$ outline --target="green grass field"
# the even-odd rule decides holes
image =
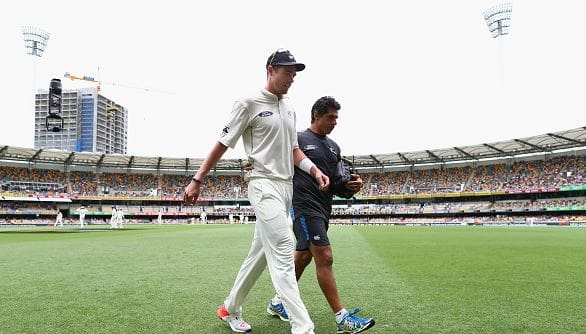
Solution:
[[[377,325],[366,333],[585,333],[586,324],[586,228],[390,227],[365,227],[333,226],[330,231],[335,257],[335,272],[342,300],[348,310],[359,305],[364,310],[358,315],[375,317]],[[231,333],[228,327],[215,317],[215,311],[227,294],[250,243],[254,225],[160,226],[151,225],[127,226],[122,231],[93,227],[81,232],[76,228],[0,228],[0,333]],[[245,318],[253,327],[253,333],[290,333],[290,325],[270,316],[265,311],[267,300],[274,295],[267,271],[259,280],[244,305]],[[315,271],[311,266],[300,283],[302,297],[316,325],[316,333],[336,333],[333,316],[316,282]]]

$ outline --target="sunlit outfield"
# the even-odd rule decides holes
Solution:
[[[335,257],[335,272],[343,303],[348,309],[360,306],[363,310],[359,315],[375,317],[376,325],[369,333],[584,333],[586,325],[586,228],[558,227],[365,227],[333,226],[330,231]],[[147,225],[127,226],[121,230],[92,227],[80,233],[78,228],[0,228],[0,333],[231,333],[228,327],[215,317],[215,311],[228,293],[237,271],[248,249],[254,225],[179,225],[167,226]],[[253,333],[290,333],[289,325],[266,314],[265,306],[273,291],[266,271],[252,291],[244,306],[244,317],[253,327]],[[316,283],[315,272],[312,266],[300,283],[302,296],[316,325],[316,333],[336,333],[333,317]]]

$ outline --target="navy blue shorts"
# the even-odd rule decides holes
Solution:
[[[311,216],[307,217],[303,215],[296,215],[293,222],[293,229],[297,240],[296,249],[298,251],[304,251],[309,249],[309,242],[317,246],[328,246],[330,243],[327,233],[328,227],[328,221],[322,217]]]

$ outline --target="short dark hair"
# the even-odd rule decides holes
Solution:
[[[332,96],[325,96],[320,98],[316,101],[312,107],[311,112],[311,123],[315,121],[314,113],[321,115],[327,114],[330,109],[334,109],[338,112],[341,108],[341,106]]]

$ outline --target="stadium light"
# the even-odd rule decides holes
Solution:
[[[486,23],[491,34],[494,39],[500,36],[508,35],[510,30],[512,10],[512,3],[503,3],[498,5],[497,5],[490,8],[483,13]]]
[[[23,25],[22,30],[27,54],[34,56],[41,57],[47,46],[50,34],[42,29],[36,27],[24,26]]]
[[[62,91],[60,79],[53,79],[50,84],[49,95],[49,103],[48,114],[46,118],[46,127],[48,131],[55,132],[59,132],[62,130],[64,122],[61,116],[61,93]],[[50,35],[50,33],[40,28],[29,26],[21,26],[24,39],[26,51],[28,55],[35,56],[41,58],[47,46]],[[36,88],[36,60],[33,63],[33,87]]]

